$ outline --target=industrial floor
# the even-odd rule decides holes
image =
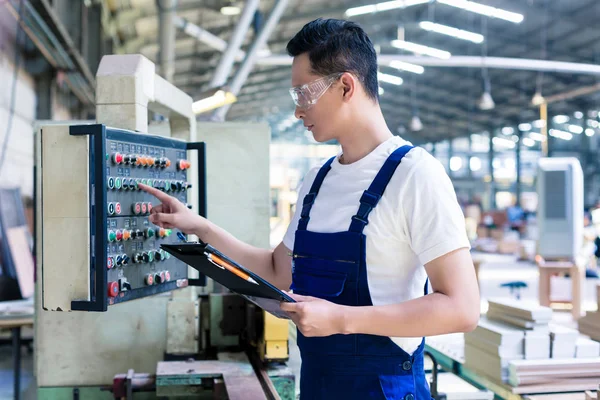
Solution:
[[[511,297],[508,289],[501,288],[499,284],[517,279],[527,283],[528,287],[521,292],[521,298],[526,299],[537,299],[538,276],[536,266],[530,263],[517,262],[514,257],[497,255],[486,255],[486,262],[481,266],[480,275],[480,280],[482,300],[482,313],[487,310],[486,298],[497,297]],[[10,345],[0,346],[0,400],[9,400],[13,398],[13,387],[12,354]],[[21,378],[22,400],[36,400],[35,380],[33,376],[33,355],[22,349],[22,373]],[[586,279],[584,307],[586,311],[593,311],[597,309],[595,297],[595,286],[599,281],[595,279]],[[300,359],[297,348],[291,343],[289,367],[299,374]],[[557,323],[576,328],[569,312],[554,312],[554,317]],[[564,298],[565,290],[568,294],[569,282],[557,280],[554,284],[559,295]]]

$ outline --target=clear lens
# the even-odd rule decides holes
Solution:
[[[316,103],[318,99],[322,96],[333,83],[337,79],[343,74],[337,73],[316,80],[310,83],[290,89],[290,93],[294,102],[297,107],[306,109],[309,108]]]

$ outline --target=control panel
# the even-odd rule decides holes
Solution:
[[[64,311],[105,311],[112,305],[188,286],[205,284],[205,277],[192,280],[188,279],[189,266],[161,249],[161,244],[172,244],[187,240],[187,236],[175,229],[162,228],[148,221],[152,209],[161,203],[157,198],[141,190],[140,184],[148,185],[174,197],[201,215],[206,216],[205,150],[204,143],[192,143],[168,137],[144,134],[97,125],[44,126],[37,142],[36,181],[38,208],[37,241],[42,244],[38,256],[42,283],[42,307],[47,310]],[[192,200],[198,199],[198,204],[194,207]]]
[[[108,131],[105,148],[106,184],[107,242],[106,246],[107,290],[109,305],[126,298],[136,297],[136,291],[142,294],[151,288],[150,292],[160,291],[160,287],[170,286],[170,282],[181,282],[187,278],[187,266],[160,249],[162,243],[173,243],[180,240],[173,230],[161,228],[150,223],[148,218],[154,205],[158,203],[157,199],[138,188],[139,183],[151,186],[177,198],[183,203],[187,204],[187,192],[193,185],[188,179],[188,169],[192,166],[187,157],[186,143],[136,134],[132,137]]]

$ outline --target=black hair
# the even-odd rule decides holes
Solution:
[[[378,69],[376,52],[371,41],[363,29],[356,23],[349,21],[334,19],[324,19],[320,18],[306,24],[289,42],[286,49],[290,56],[295,57],[304,53],[308,53],[313,73],[324,76],[336,73],[350,72],[357,76],[361,82],[368,96],[377,102],[379,97],[377,75]]]

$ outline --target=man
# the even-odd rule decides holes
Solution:
[[[291,93],[296,105],[295,114],[319,142],[338,140],[342,153],[308,173],[300,190],[298,206],[283,242],[273,250],[259,249],[243,243],[210,222],[192,214],[185,206],[163,193],[148,187],[143,189],[159,197],[163,204],[153,208],[150,221],[160,226],[177,227],[188,233],[193,233],[282,289],[293,289],[296,302],[281,305],[298,327],[298,343],[302,355],[301,399],[384,399],[429,400],[430,396],[423,369],[423,336],[474,330],[479,318],[479,295],[462,213],[452,185],[442,165],[422,149],[413,147],[389,131],[379,107],[376,54],[370,39],[357,24],[345,21],[320,19],[307,24],[287,45],[288,53],[293,56]],[[425,296],[428,276],[433,292]]]

